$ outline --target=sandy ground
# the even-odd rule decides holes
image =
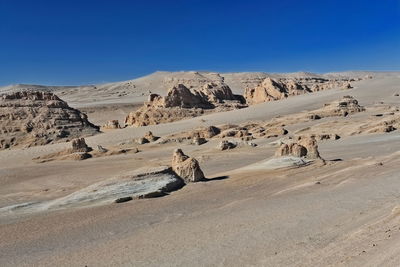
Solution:
[[[82,161],[57,161],[36,164],[32,158],[61,150],[69,144],[63,143],[25,149],[0,151],[0,207],[32,201],[45,201],[65,196],[92,184],[142,167],[169,164],[173,150],[178,146],[186,153],[197,158],[208,179],[207,181],[191,184],[162,198],[139,200],[122,203],[28,214],[0,216],[0,266],[109,266],[113,265],[132,266],[397,266],[400,261],[400,166],[400,134],[397,130],[390,133],[349,135],[335,141],[323,141],[319,145],[321,155],[327,160],[325,165],[319,162],[304,167],[270,170],[242,168],[272,157],[276,148],[268,144],[276,139],[256,139],[257,147],[245,146],[228,151],[219,151],[216,147],[220,140],[212,140],[201,146],[186,144],[149,144],[138,146],[140,153],[95,158]],[[391,73],[355,83],[352,91],[330,90],[257,105],[245,109],[209,115],[163,125],[109,131],[86,139],[89,145],[114,146],[141,136],[149,130],[160,137],[199,126],[267,120],[318,108],[345,95],[351,95],[368,108],[366,112],[343,118],[333,118],[301,124],[289,125],[289,133],[311,126],[337,121],[336,125],[356,123],[360,121],[371,121],[372,107],[380,102],[393,106],[400,106],[400,97],[393,96],[400,91],[400,74]],[[111,107],[87,105],[86,111],[99,121],[124,112],[129,106]]]

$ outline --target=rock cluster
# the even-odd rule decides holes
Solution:
[[[165,97],[155,94],[151,94],[147,102],[138,110],[130,113],[125,120],[125,125],[142,126],[170,122],[183,119],[183,118],[200,116],[201,115],[208,111],[218,111],[244,107],[228,86],[223,83],[208,83],[199,88],[189,88],[182,84],[178,84],[170,89]]]
[[[4,149],[18,146],[22,146],[26,147],[38,145],[43,145],[65,139],[93,135],[99,132],[99,128],[88,121],[87,116],[76,109],[69,107],[67,103],[62,100],[52,93],[37,91],[23,91],[2,95],[0,98],[0,149]]]
[[[250,141],[257,138],[270,138],[277,137],[283,135],[285,135],[289,132],[281,126],[274,126],[272,127],[263,123],[249,123],[251,124],[235,125],[228,124],[217,126],[219,127],[214,126],[202,127],[189,131],[170,135],[162,139],[161,143],[165,143],[174,142],[181,143],[188,140],[192,143],[195,138],[202,138],[206,139],[217,138],[222,138],[241,139],[236,141]]]
[[[161,137],[156,136],[155,137],[151,131],[148,131],[144,136],[135,140],[136,143],[139,144],[144,144],[156,141]]]
[[[181,149],[176,149],[173,154],[172,163],[172,167],[173,171],[187,183],[190,182],[197,182],[202,180],[205,178],[203,173],[197,160],[186,155],[185,155]]]
[[[257,104],[269,101],[273,101],[282,99],[286,98],[290,96],[299,95],[333,88],[340,87],[348,89],[352,88],[350,84],[347,80],[329,80],[320,78],[316,78],[284,79],[286,78],[278,79],[274,79],[267,77],[258,85],[254,87],[247,87],[244,92],[244,97],[249,105]]]
[[[364,107],[359,105],[358,101],[352,96],[346,95],[341,100],[337,101],[334,102],[325,106],[321,111],[322,116],[326,117],[329,116],[343,116],[345,117],[351,114],[359,112],[365,111]]]
[[[318,147],[316,139],[312,136],[310,137],[304,137],[300,139],[296,142],[294,142],[287,144],[282,144],[277,150],[275,154],[275,156],[280,157],[284,156],[305,157],[309,159],[319,159],[320,157],[318,149]]]
[[[104,124],[102,128],[107,129],[120,129],[121,127],[118,120],[110,120],[108,121],[107,121],[105,125]]]
[[[287,82],[275,80],[276,79],[266,78],[262,83],[254,88],[246,88],[244,93],[244,97],[248,104],[256,104],[269,101],[279,100],[287,97],[290,95],[297,95],[302,94],[306,92],[312,92],[309,88],[301,85],[292,80],[287,81]]]
[[[218,148],[223,151],[224,150],[232,149],[236,147],[237,145],[236,143],[226,140],[224,140],[219,143]]]
[[[196,145],[201,145],[207,142],[207,141],[206,139],[201,137],[195,136],[193,139],[193,144]]]

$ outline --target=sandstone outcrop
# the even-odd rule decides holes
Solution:
[[[201,145],[207,142],[208,141],[204,138],[200,137],[197,137],[197,136],[193,138],[193,142],[191,142],[195,145]]]
[[[346,95],[348,96],[342,96],[344,97],[340,100],[327,105],[322,109],[319,115],[321,115],[325,117],[334,116],[343,116],[345,117],[351,114],[359,112],[365,111],[364,107],[359,105],[358,101],[352,96]]]
[[[76,138],[71,141],[71,146],[73,147],[69,150],[71,153],[80,152],[88,152],[92,151],[92,147],[91,149],[86,143],[84,138]]]
[[[265,102],[278,100],[297,95],[330,89],[332,88],[339,87],[348,89],[352,88],[350,84],[347,80],[331,80],[320,78],[292,78],[294,79],[287,78],[275,79],[267,77],[258,85],[254,87],[247,87],[244,92],[244,97],[249,105],[257,104]]]
[[[149,132],[146,132],[144,136],[135,140],[136,143],[140,144],[144,144],[157,141],[160,137],[156,136],[155,137],[151,131],[147,131]]]
[[[348,89],[352,89],[353,88],[349,82],[345,84],[344,85],[342,88],[342,89],[347,90]]]
[[[155,94],[151,94],[147,102],[138,110],[130,113],[125,120],[125,124],[136,126],[143,126],[176,121],[186,118],[199,116],[209,112],[228,110],[245,107],[232,92],[228,86],[223,83],[208,83],[199,88],[189,88],[182,84],[178,84],[170,89],[165,97]]]
[[[55,95],[49,92],[31,91],[23,91],[2,95],[0,98],[0,149],[3,149],[20,146],[26,147],[38,145],[42,145],[76,137],[93,135],[99,132],[99,128],[88,121],[87,116],[76,109],[69,107],[67,103],[63,101]]]
[[[188,156],[183,153],[181,149],[176,149],[173,154],[172,165],[172,167],[173,171],[187,183],[192,182],[197,182],[202,180],[205,178],[203,173],[197,160]]]
[[[153,142],[159,139],[161,137],[156,136],[150,131],[148,131],[144,136],[144,138],[148,140],[149,142]]]
[[[279,100],[287,97],[290,89],[294,94],[299,94],[298,90],[305,90],[294,82],[290,82],[290,88],[286,84],[270,78],[266,78],[262,83],[254,88],[245,88],[244,96],[248,104],[256,104],[265,102],[270,101]]]
[[[310,137],[304,137],[300,138],[297,142],[293,142],[288,144],[282,144],[277,150],[275,154],[275,156],[280,157],[285,156],[304,157],[310,159],[319,159],[321,158],[318,150],[318,147],[316,139],[312,136]]]
[[[224,140],[219,143],[218,148],[223,151],[224,150],[232,149],[236,147],[237,145],[236,143],[226,140]]]
[[[120,129],[121,127],[118,120],[109,120],[111,121],[107,121],[105,125],[101,128],[108,129]]]

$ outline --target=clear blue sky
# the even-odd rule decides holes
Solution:
[[[86,84],[130,79],[159,70],[170,70],[255,71],[278,72],[306,71],[323,72],[358,69],[363,70],[400,70],[400,0],[330,0],[224,1],[167,0],[161,1],[140,0],[135,1],[69,0],[32,0],[28,1],[10,0],[0,0],[0,85],[17,83],[58,84]]]

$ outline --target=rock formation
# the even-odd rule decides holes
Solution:
[[[202,180],[205,178],[197,160],[193,158],[191,158],[183,153],[181,149],[176,149],[173,154],[172,165],[172,167],[173,171],[187,183],[190,182],[197,182]]]
[[[232,93],[229,87],[223,83],[208,83],[200,88],[190,89],[183,84],[179,84],[171,88],[165,97],[155,94],[151,94],[147,102],[138,110],[130,113],[125,120],[125,125],[142,126],[170,122],[186,118],[199,116],[207,112],[227,110],[231,109],[245,107]]]
[[[86,143],[84,138],[76,138],[71,141],[72,148],[70,149],[71,153],[80,152],[88,152],[92,151],[92,147],[91,149]]]
[[[99,132],[99,128],[89,122],[86,115],[75,109],[68,106],[68,104],[53,94],[48,92],[30,91],[23,91],[2,95],[0,98],[0,149],[4,149],[19,146],[30,147],[28,146],[42,145],[66,139],[92,135]]]
[[[340,100],[327,105],[323,108],[319,114],[320,115],[324,117],[333,116],[347,116],[347,115],[359,112],[365,111],[364,107],[359,105],[358,101],[352,96],[346,95],[348,96],[342,96],[344,97]]]
[[[348,89],[352,89],[353,87],[351,85],[349,81],[348,83],[344,84],[342,88],[342,89],[347,90]]]
[[[111,121],[107,121],[105,125],[101,128],[108,129],[120,129],[121,127],[118,120],[109,120]]]
[[[237,145],[236,143],[226,140],[224,140],[219,143],[218,148],[223,151],[224,150],[232,149],[236,147]]]
[[[352,88],[349,82],[345,80],[330,80],[319,78],[288,78],[274,79],[267,77],[258,85],[254,87],[247,87],[244,92],[244,97],[249,105],[257,104],[265,102],[278,100],[286,98],[290,96],[299,95],[333,88],[340,87],[348,89]]]
[[[196,136],[196,137],[193,138],[193,142],[191,142],[195,145],[201,145],[207,142],[208,141],[204,138]]]
[[[148,131],[144,136],[135,140],[136,143],[140,144],[144,144],[156,141],[161,137],[154,136],[152,132],[150,131]]]
[[[148,131],[144,136],[144,138],[148,140],[149,142],[153,142],[159,139],[161,137],[155,136],[154,135],[151,131]]]
[[[284,156],[305,157],[309,159],[320,159],[317,142],[313,136],[309,137],[303,137],[298,140],[300,141],[290,143],[288,144],[282,144],[277,150],[275,154],[275,156],[279,157]]]
[[[287,97],[290,95],[297,95],[302,94],[307,92],[311,92],[309,88],[301,85],[292,80],[286,81],[288,82],[279,81],[270,78],[266,78],[262,83],[254,88],[245,88],[244,96],[248,104],[256,104],[265,102],[270,101],[279,100]]]

